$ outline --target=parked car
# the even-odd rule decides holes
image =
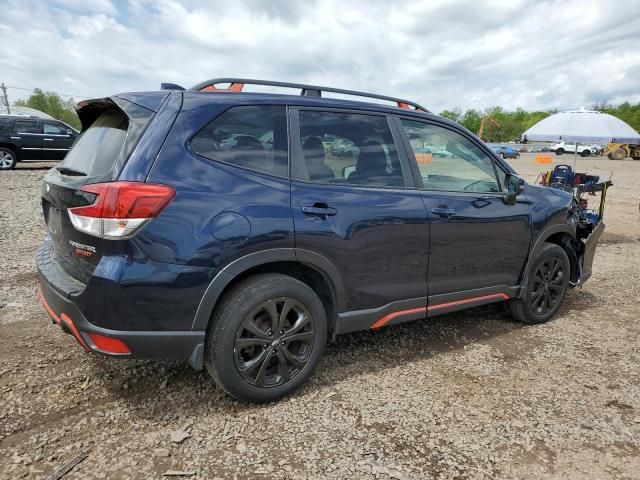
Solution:
[[[82,102],[77,111],[85,128],[62,164],[51,169],[44,178],[41,201],[48,232],[37,257],[41,301],[49,315],[86,350],[116,357],[187,360],[194,369],[206,368],[222,389],[241,401],[270,402],[289,394],[306,382],[320,361],[327,339],[340,334],[383,327],[500,301],[517,321],[533,324],[546,322],[556,314],[569,288],[583,283],[590,277],[595,247],[605,225],[599,221],[592,231],[582,224],[583,212],[571,194],[524,182],[507,163],[461,125],[432,114],[414,102],[360,92],[346,92],[352,96],[397,101],[397,107],[352,100],[319,97],[321,90],[345,94],[345,90],[265,81],[232,79],[232,93],[214,88],[230,79],[209,80],[189,89],[123,94]],[[356,158],[330,156],[322,140],[332,136],[351,141],[359,150]],[[449,153],[419,164],[406,132],[421,136],[419,144],[445,149]],[[236,92],[246,83],[299,89],[304,95]]]
[[[64,158],[78,136],[78,132],[68,125],[60,121],[17,115],[0,115],[0,170],[6,170],[13,169],[18,161],[29,160],[53,160],[58,161]]]
[[[495,146],[491,147],[494,152],[499,155],[504,159],[509,158],[518,158],[520,155],[520,153],[510,146]]]
[[[553,144],[550,149],[557,155],[561,155],[565,153],[576,153],[576,144],[572,143],[558,142],[560,143]],[[577,149],[577,153],[582,156],[585,157],[592,155],[596,155],[601,149],[600,145],[584,145],[578,144]]]

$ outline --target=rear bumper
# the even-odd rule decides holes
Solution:
[[[127,331],[106,329],[92,324],[88,321],[71,298],[56,289],[55,279],[50,278],[51,272],[43,269],[39,263],[38,267],[39,285],[39,297],[45,309],[49,314],[54,322],[62,327],[65,332],[71,334],[85,350],[98,352],[111,356],[147,359],[180,359],[187,360],[194,369],[201,370],[203,366],[203,359],[205,331]],[[113,353],[99,348],[92,339],[91,334],[117,339],[125,343],[129,353]]]

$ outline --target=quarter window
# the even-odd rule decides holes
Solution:
[[[403,119],[401,123],[413,151],[423,182],[425,190],[434,190],[468,192],[501,192],[494,167],[493,160],[471,141],[460,134],[451,130],[435,125]]]
[[[372,115],[315,111],[300,111],[299,117],[302,152],[301,158],[296,158],[293,174],[295,178],[315,182],[385,187],[403,187],[404,183],[399,156],[386,117]]]
[[[191,141],[191,150],[197,154],[218,161],[276,176],[288,176],[288,149],[286,112],[284,106],[238,106],[228,110],[215,119],[202,129]]]
[[[36,120],[16,120],[14,124],[14,133],[41,133],[41,131]]]

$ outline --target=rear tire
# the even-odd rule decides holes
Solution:
[[[15,168],[17,161],[17,156],[15,152],[11,149],[6,147],[0,147],[0,170],[9,170]]]
[[[275,401],[289,395],[307,381],[317,366],[322,355],[326,341],[327,320],[323,304],[311,288],[294,278],[279,274],[262,274],[248,278],[237,285],[224,298],[220,306],[215,312],[207,333],[205,352],[205,366],[218,385],[230,395],[243,402],[262,403]]]
[[[564,301],[569,284],[570,274],[570,264],[568,256],[562,247],[549,243],[545,243],[540,252],[527,271],[526,291],[520,298],[508,300],[505,310],[516,320],[528,324],[540,324],[548,321],[555,315]]]

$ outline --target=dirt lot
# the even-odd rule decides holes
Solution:
[[[512,323],[496,305],[381,330],[344,336],[329,346],[316,376],[297,394],[274,405],[248,406],[232,401],[216,389],[206,373],[194,372],[181,362],[116,361],[83,351],[50,320],[37,301],[34,254],[45,232],[40,210],[40,185],[47,167],[31,164],[0,175],[0,465],[1,478],[42,478],[84,450],[90,455],[64,478],[161,478],[169,469],[196,473],[192,478],[414,478],[640,478],[640,162],[579,158],[581,168],[608,177],[612,170],[615,184],[609,195],[606,232],[597,252],[593,277],[583,290],[572,291],[557,318],[549,324],[531,327]],[[528,154],[512,162],[531,181],[540,169]]]

